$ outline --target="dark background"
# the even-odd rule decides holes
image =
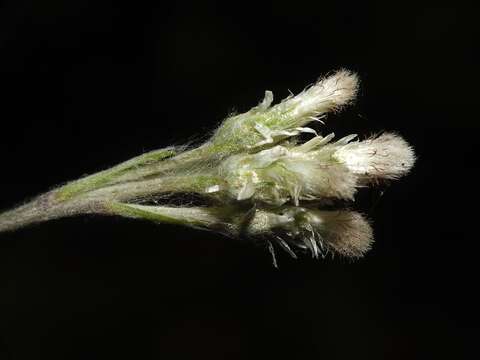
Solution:
[[[414,6],[399,2],[296,1],[248,4],[240,2],[199,3],[35,0],[9,0],[0,6],[1,169],[0,206],[3,210],[66,181],[100,170],[151,149],[203,139],[231,110],[244,111],[259,102],[265,89],[273,90],[277,100],[302,89],[321,75],[344,66],[359,73],[363,83],[357,104],[340,114],[330,116],[322,132],[334,131],[340,136],[353,132],[367,135],[384,129],[400,133],[415,147],[419,159],[410,175],[386,188],[369,191],[360,196],[359,206],[374,223],[376,243],[366,258],[353,262],[338,258],[316,261],[306,258],[295,261],[279,253],[280,271],[273,268],[266,249],[210,233],[117,218],[84,217],[60,220],[0,236],[0,359],[352,359],[473,359],[478,335],[478,199],[478,96],[477,15],[466,3],[417,2]]]

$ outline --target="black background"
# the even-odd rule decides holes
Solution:
[[[0,359],[322,359],[474,359],[478,327],[478,177],[478,116],[475,110],[478,100],[477,15],[467,4],[384,2],[297,1],[248,4],[239,2],[198,3],[93,1],[9,0],[0,6],[1,169],[0,206],[4,209],[65,182],[102,169],[143,152],[168,145],[201,140],[232,110],[245,111],[262,99],[265,88],[273,91],[277,100],[302,89],[321,75],[344,66],[358,72],[363,82],[357,103],[341,114],[330,116],[322,132],[371,134],[385,129],[402,134],[415,148],[419,158],[410,175],[386,188],[360,194],[359,206],[373,222],[376,242],[372,251],[357,263],[338,258],[316,261],[306,258],[295,261],[280,253],[280,271],[273,268],[266,249],[210,233],[117,218],[82,217],[60,220],[0,236]]]

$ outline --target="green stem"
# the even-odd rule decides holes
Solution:
[[[193,227],[207,228],[218,222],[218,218],[215,214],[215,212],[208,208],[180,208],[157,206],[150,206],[113,202],[107,205],[107,209],[113,214],[138,219],[143,219],[159,223],[165,223],[181,225],[185,225]]]
[[[79,194],[94,190],[110,184],[122,175],[131,171],[134,173],[136,169],[164,160],[175,155],[176,151],[172,148],[167,148],[165,149],[157,150],[143,154],[130,160],[108,169],[86,177],[72,182],[64,186],[59,190],[57,195],[60,200],[66,200],[74,197]]]
[[[79,214],[94,213],[103,213],[102,207],[100,202],[95,202],[90,200],[76,199],[65,201],[59,201],[55,190],[38,197],[26,204],[0,214],[0,232],[12,231],[35,223],[43,222],[59,218],[74,216]]]
[[[116,184],[101,188],[82,195],[86,199],[101,199],[107,201],[135,202],[144,200],[153,199],[166,193],[204,193],[207,188],[211,186],[221,184],[221,180],[214,176],[199,174],[190,174],[192,175],[172,176],[168,176],[139,181],[129,182],[120,184]]]
[[[219,179],[213,176],[201,174],[191,174],[189,175],[163,177],[147,180],[110,185],[87,192],[70,193],[69,197],[65,197],[65,187],[54,190],[38,197],[26,204],[9,211],[0,214],[0,232],[9,231],[32,224],[46,221],[57,218],[89,213],[110,214],[107,208],[111,202],[133,202],[157,198],[166,193],[184,193],[188,192],[199,193],[204,193],[206,188],[219,184]],[[67,190],[72,191],[68,188],[70,184],[66,184]]]

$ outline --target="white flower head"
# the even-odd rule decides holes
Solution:
[[[351,142],[338,148],[334,155],[334,157],[344,164],[352,173],[356,174],[364,181],[369,181],[379,179],[396,179],[408,173],[412,167],[415,161],[415,155],[412,147],[400,136],[390,133],[383,133],[385,134],[362,141]]]
[[[305,126],[313,121],[318,121],[328,113],[337,111],[354,100],[358,90],[358,77],[353,73],[347,70],[340,70],[332,75],[321,79],[297,95],[288,97],[272,107],[273,97],[272,91],[266,91],[265,97],[261,103],[247,112],[229,117],[223,123],[217,130],[210,141],[217,150],[220,148],[230,154],[248,149],[264,147],[266,145],[274,145],[280,141],[306,132],[316,134],[315,130]]]
[[[332,75],[324,78],[319,79],[316,83],[299,94],[286,100],[281,106],[291,109],[291,116],[309,122],[309,117],[313,117],[317,118],[328,112],[337,111],[354,100],[358,91],[359,83],[357,75],[347,70],[340,70]],[[303,124],[299,124],[301,127]]]
[[[320,152],[302,152],[299,147],[288,148],[281,145],[249,155],[236,155],[225,160],[220,167],[220,174],[224,178],[227,190],[231,197],[237,200],[251,199],[272,205],[281,205],[291,200],[298,206],[300,200],[317,200],[323,198],[335,198],[352,199],[355,192],[357,176],[349,172],[348,168],[332,158],[332,151]]]
[[[241,208],[229,204],[222,207],[197,207],[183,208],[159,206],[150,206],[130,204],[121,204],[118,209],[126,216],[136,218],[149,218],[150,220],[185,225],[200,229],[216,231],[235,237],[243,237],[272,240],[276,244],[288,252],[293,257],[297,257],[296,252],[308,252],[314,257],[325,256],[329,254],[339,254],[346,257],[355,258],[363,256],[370,248],[373,241],[372,230],[367,220],[359,213],[345,210],[331,211],[324,211],[308,207],[284,206],[273,208],[252,208],[246,212]]]
[[[290,144],[280,145],[252,154],[245,154],[232,156],[224,161],[219,168],[220,175],[225,181],[225,187],[229,195],[238,201],[248,199],[278,206],[290,201],[298,206],[301,201],[316,201],[326,198],[334,198],[352,200],[358,188],[373,180],[380,179],[395,179],[407,173],[413,165],[415,158],[412,148],[399,136],[387,133],[380,136],[362,141],[351,142],[357,135],[350,135],[335,142],[330,142],[334,134],[325,137],[317,136],[302,145],[297,146]]]
[[[352,211],[323,211],[315,209],[302,207],[287,206],[276,210],[264,211],[257,210],[247,230],[256,235],[266,234],[272,238],[285,250],[295,257],[293,249],[297,249],[309,251],[313,257],[324,256],[328,253],[333,253],[353,258],[363,256],[370,248],[373,241],[373,232],[367,220],[359,213]]]

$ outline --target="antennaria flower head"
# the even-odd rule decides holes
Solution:
[[[221,174],[225,174],[225,181],[230,195],[238,200],[252,199],[274,205],[281,205],[291,200],[297,206],[301,200],[315,200],[323,198],[337,198],[352,199],[356,188],[357,176],[349,171],[347,167],[333,158],[334,152],[332,148],[308,149],[301,146],[287,147],[279,145],[272,148],[253,154],[232,156],[224,161],[220,168]],[[319,144],[329,139],[317,137]]]
[[[317,136],[302,145],[278,145],[256,153],[232,156],[225,160],[220,167],[220,174],[224,176],[228,194],[238,200],[252,199],[274,205],[281,205],[289,201],[298,206],[300,201],[305,200],[310,201],[325,198],[335,198],[352,200],[357,188],[374,179],[395,179],[408,172],[414,163],[414,152],[401,137],[387,133],[380,136],[361,141],[352,141],[357,135],[350,135],[335,142],[330,142],[335,135],[331,134],[326,137]]]
[[[125,216],[135,218],[147,218],[153,221],[187,225],[195,228],[218,231],[233,237],[255,237],[273,242],[288,252],[292,257],[296,257],[295,250],[302,252],[310,252],[313,257],[324,256],[329,253],[336,253],[349,257],[360,257],[370,249],[373,238],[371,227],[361,214],[353,211],[323,211],[313,208],[292,206],[258,209],[254,207],[244,211],[231,205],[216,207],[191,207],[187,209],[174,207],[121,204],[113,206],[116,212]]]
[[[415,157],[413,149],[404,139],[397,135],[389,133],[385,133],[377,137],[373,137],[364,141],[351,142],[339,148],[335,153],[335,158],[347,166],[350,171],[358,175],[362,180],[367,181],[378,179],[396,179],[408,173],[412,167],[415,161]]]
[[[111,168],[67,184],[37,198],[30,203],[0,215],[0,231],[12,230],[28,224],[61,217],[90,213],[125,216],[158,222],[179,224],[219,232],[237,238],[254,238],[267,245],[276,264],[274,250],[277,245],[296,259],[297,253],[308,252],[315,258],[335,253],[354,258],[362,256],[370,249],[373,239],[371,227],[362,215],[354,211],[331,208],[332,198],[353,201],[358,189],[382,180],[395,180],[409,172],[415,161],[414,151],[408,143],[398,135],[386,133],[361,141],[353,134],[335,141],[333,133],[323,137],[307,125],[325,117],[327,113],[337,111],[354,100],[358,89],[358,77],[348,70],[341,70],[318,81],[297,95],[291,95],[273,106],[273,93],[267,91],[262,102],[247,112],[229,117],[223,122],[208,141],[196,148],[173,147],[152,151]],[[173,195],[193,193],[200,196],[204,206],[191,206],[185,203],[174,206],[165,204]],[[304,133],[312,134],[310,140],[302,143],[298,135]]]
[[[313,120],[318,118],[331,111],[336,111],[348,104],[354,99],[358,90],[359,81],[357,76],[353,73],[347,70],[341,70],[328,77],[321,79],[316,83],[299,94],[290,98],[285,101],[276,109],[271,109],[274,111],[288,112],[293,118],[297,119],[299,127]]]
[[[296,96],[291,96],[272,107],[273,97],[272,92],[266,91],[264,100],[257,106],[245,113],[227,118],[214,134],[210,142],[224,151],[232,153],[253,148],[259,148],[268,144],[274,144],[286,138],[298,135],[303,132],[316,133],[313,129],[304,126],[311,122],[319,120],[330,112],[336,111],[353,101],[358,89],[358,77],[353,73],[346,70],[340,70],[332,75],[318,80],[317,82]]]

